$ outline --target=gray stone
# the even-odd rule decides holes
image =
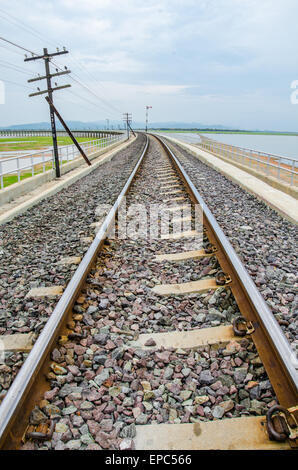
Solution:
[[[146,414],[142,413],[136,418],[136,424],[140,424],[142,425],[146,424],[148,420],[148,416]]]
[[[109,300],[107,299],[102,299],[99,304],[98,306],[100,310],[102,310],[107,309],[107,308],[109,304]]]
[[[214,418],[218,419],[222,418],[225,412],[224,408],[219,406],[214,406],[216,407],[212,410],[212,414]]]
[[[172,375],[173,377],[174,369],[171,367],[166,367],[164,374],[164,379],[171,379]]]
[[[243,383],[245,378],[247,374],[247,369],[245,368],[236,368],[234,372],[234,379],[237,384]]]
[[[124,353],[124,348],[120,347],[122,348],[117,348],[112,351],[111,355],[112,359],[116,359],[117,360],[121,358],[122,358],[122,357]]]
[[[209,385],[215,382],[216,379],[214,378],[209,370],[204,370],[200,373],[199,377],[199,381],[200,379],[201,384],[205,385]]]
[[[78,450],[81,446],[81,440],[72,440],[68,441],[65,445],[66,448],[70,450]]]
[[[37,425],[44,422],[48,419],[46,415],[37,407],[35,407],[32,411],[30,417],[30,423],[34,425]]]
[[[195,319],[197,321],[195,322],[201,323],[205,322],[206,318],[206,314],[202,313],[201,313],[197,315]]]
[[[65,384],[60,390],[58,396],[59,394],[59,397],[63,398],[73,393],[81,393],[82,391],[82,387],[79,387],[75,385]]]
[[[98,311],[98,308],[94,306],[89,306],[87,310],[88,315],[89,314],[92,314]]]
[[[69,415],[74,413],[78,410],[77,409],[74,405],[70,405],[72,406],[67,407],[62,410],[62,414],[66,416],[67,415]]]
[[[136,435],[136,428],[134,423],[133,423],[129,425],[124,427],[120,433],[120,437],[125,438],[129,438],[133,439]]]
[[[134,443],[135,442],[131,439],[125,438],[127,439],[123,439],[119,445],[119,449],[122,450],[134,450],[135,448]]]
[[[87,445],[92,444],[94,443],[94,439],[92,438],[91,434],[87,433],[85,434],[83,434],[80,439],[83,444]]]
[[[108,369],[103,369],[103,371],[94,378],[94,382],[98,385],[100,386],[106,380],[107,380],[110,374]]]
[[[102,345],[105,345],[108,339],[109,334],[100,333],[99,334],[95,334],[93,338],[95,343]]]
[[[182,373],[184,377],[188,377],[191,372],[191,369],[189,368],[184,368],[181,370],[181,374]]]
[[[218,310],[214,308],[210,308],[208,311],[208,320],[212,321],[223,320],[226,318],[224,314]]]
[[[132,407],[134,404],[134,399],[131,397],[126,397],[123,401],[122,405],[126,407]],[[128,436],[123,436],[126,437],[130,437]]]
[[[104,365],[106,360],[107,360],[107,356],[105,355],[99,354],[101,355],[95,355],[93,358],[93,362],[96,364]]]

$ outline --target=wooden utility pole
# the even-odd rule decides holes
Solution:
[[[41,91],[34,93],[29,94],[29,97],[35,96],[47,93],[49,99],[49,103],[53,103],[53,91],[59,90],[61,89],[70,87],[72,85],[65,85],[53,88],[51,84],[51,78],[54,77],[70,73],[70,69],[52,74],[50,72],[50,66],[49,64],[51,57],[59,55],[69,53],[65,49],[62,51],[54,53],[48,53],[47,48],[43,48],[43,56],[34,56],[29,58],[25,58],[24,61],[29,61],[43,59],[45,64],[45,76],[38,77],[28,80],[28,83],[44,79],[48,80],[47,81],[47,90]],[[58,152],[57,135],[56,131],[55,116],[53,108],[49,106],[50,110],[51,130],[52,130],[53,146],[55,162],[56,177],[59,178],[60,176],[59,153]]]
[[[50,99],[47,95],[45,98],[46,100],[49,104],[51,109],[56,115],[65,129],[68,134],[79,151],[85,160],[88,165],[91,166],[91,162],[90,161],[86,155],[82,148],[78,143],[73,134],[68,127],[58,111],[50,100]]]

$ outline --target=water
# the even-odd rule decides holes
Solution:
[[[291,158],[298,161],[298,136],[263,135],[235,134],[223,134],[203,133],[202,135],[213,139],[217,141],[237,146],[274,154]],[[169,137],[173,137],[188,143],[197,143],[201,141],[197,133],[180,133],[168,133]]]

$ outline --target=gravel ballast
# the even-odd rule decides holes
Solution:
[[[37,287],[61,286],[65,288],[77,268],[76,264],[58,264],[64,257],[83,257],[91,242],[84,242],[81,238],[94,236],[96,230],[89,225],[98,220],[97,208],[99,204],[113,204],[137,161],[145,142],[145,136],[139,135],[137,139],[125,149],[118,152],[110,161],[103,164],[87,176],[42,202],[0,227],[0,335],[34,332],[37,336],[43,328],[60,297],[46,298],[25,298],[29,291]],[[13,354],[5,352],[5,362],[0,371],[0,395],[7,390],[23,361],[23,354]]]
[[[277,401],[261,361],[252,342],[246,339],[187,349],[155,347],[154,340],[148,341],[143,349],[133,347],[131,340],[136,339],[140,333],[161,332],[228,325],[239,312],[230,289],[222,288],[204,293],[184,296],[158,296],[151,291],[155,285],[166,282],[180,282],[213,277],[219,267],[214,257],[181,263],[155,262],[152,256],[160,253],[182,251],[184,240],[154,240],[139,238],[135,240],[109,240],[91,272],[74,308],[73,329],[77,338],[57,346],[51,355],[51,371],[48,376],[50,390],[44,394],[44,400],[31,412],[30,423],[35,426],[51,417],[56,423],[52,439],[43,443],[28,441],[23,449],[95,449],[133,449],[137,425],[169,423],[194,423],[243,416],[263,415]],[[156,167],[160,159],[160,148],[154,140],[150,145],[150,151],[132,187],[127,202],[148,204],[163,200],[156,179]]]
[[[229,240],[263,296],[294,350],[298,351],[298,305],[297,282],[298,278],[297,247],[297,226],[284,219],[262,201],[248,193],[235,183],[200,161],[183,148],[173,143],[169,142],[193,182]]]

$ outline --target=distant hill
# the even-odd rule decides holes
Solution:
[[[262,130],[254,129],[249,130],[226,126],[219,124],[205,124],[197,122],[183,122],[167,121],[165,122],[149,122],[148,129],[169,130],[190,130],[197,131],[201,130],[210,131],[247,132],[281,134],[290,134],[297,135],[294,132]],[[98,129],[105,130],[107,127],[107,120],[101,120],[89,122],[75,121],[66,121],[66,122],[70,129],[77,130],[94,130]],[[14,130],[50,130],[50,122],[36,122],[34,123],[13,125],[0,127],[1,130],[5,129]],[[109,120],[109,130],[115,130],[124,129],[124,123],[121,121],[113,120]],[[145,123],[140,121],[132,121],[132,129],[145,129]],[[56,120],[56,126],[58,130],[63,128],[59,121]]]
[[[191,123],[170,121],[168,122],[150,122],[149,125],[150,129],[210,129],[231,130],[231,128],[223,125],[205,125],[200,123],[192,122]],[[89,122],[73,121],[66,121],[67,125],[72,129],[80,130],[97,129],[105,129],[107,125],[106,120],[100,120],[98,121]],[[33,123],[13,125],[0,127],[2,129],[18,130],[22,129],[26,130],[30,129],[35,130],[46,130],[50,129],[50,122],[37,122]],[[123,129],[123,121],[114,121],[110,120],[109,125],[110,129]],[[132,121],[132,127],[136,129],[145,129],[145,122]],[[57,129],[62,129],[62,125],[56,119],[56,125]]]

